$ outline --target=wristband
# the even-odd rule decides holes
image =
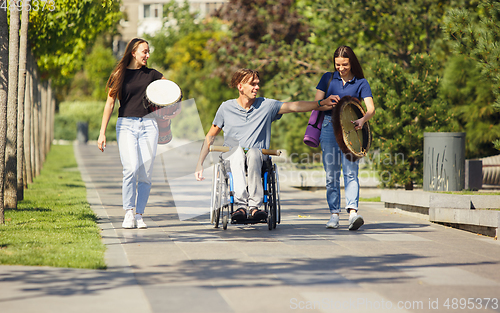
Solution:
[[[318,107],[324,106],[320,104],[320,101],[322,100],[318,100]]]

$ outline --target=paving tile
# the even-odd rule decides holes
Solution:
[[[153,286],[145,286],[144,290],[150,300],[150,304],[154,312],[175,313],[183,312],[200,313],[227,313],[234,312],[224,299],[215,288],[205,288],[175,286],[155,285]]]
[[[443,266],[441,267],[436,266],[432,267],[415,266],[415,267],[408,266],[404,267],[396,267],[401,271],[413,276],[426,283],[431,285],[450,286],[489,286],[496,287],[500,286],[500,283],[456,267]]]

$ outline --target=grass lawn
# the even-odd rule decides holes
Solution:
[[[0,264],[43,266],[79,268],[102,269],[106,268],[104,257],[105,247],[101,240],[100,230],[96,223],[96,216],[91,209],[87,201],[85,185],[77,168],[72,145],[53,145],[47,157],[41,173],[25,191],[24,199],[18,203],[18,210],[5,210],[5,225],[0,225]]]
[[[359,200],[361,202],[378,202],[382,201],[379,199],[382,197],[378,196],[377,197],[373,197],[367,198],[360,197]]]

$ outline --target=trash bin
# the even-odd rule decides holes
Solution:
[[[77,141],[81,144],[86,144],[88,140],[88,124],[89,123],[80,121],[78,122],[77,123]]]
[[[462,191],[465,187],[465,133],[449,132],[429,132],[424,134],[424,164],[423,187],[423,191]]]
[[[476,191],[482,189],[483,177],[483,171],[482,173],[483,167],[482,160],[465,160],[465,185],[464,189],[468,190],[472,190]]]

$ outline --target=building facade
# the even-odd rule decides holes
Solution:
[[[152,35],[161,29],[164,22],[166,22],[163,15],[163,6],[168,4],[172,0],[122,0],[121,10],[124,14],[124,18],[120,22],[119,30],[120,34],[114,41],[114,51],[117,56],[122,55],[126,45],[130,40],[136,37],[141,37],[145,34]],[[201,18],[212,13],[229,0],[188,0],[191,12],[197,12]],[[183,4],[185,0],[176,0],[178,3]]]

